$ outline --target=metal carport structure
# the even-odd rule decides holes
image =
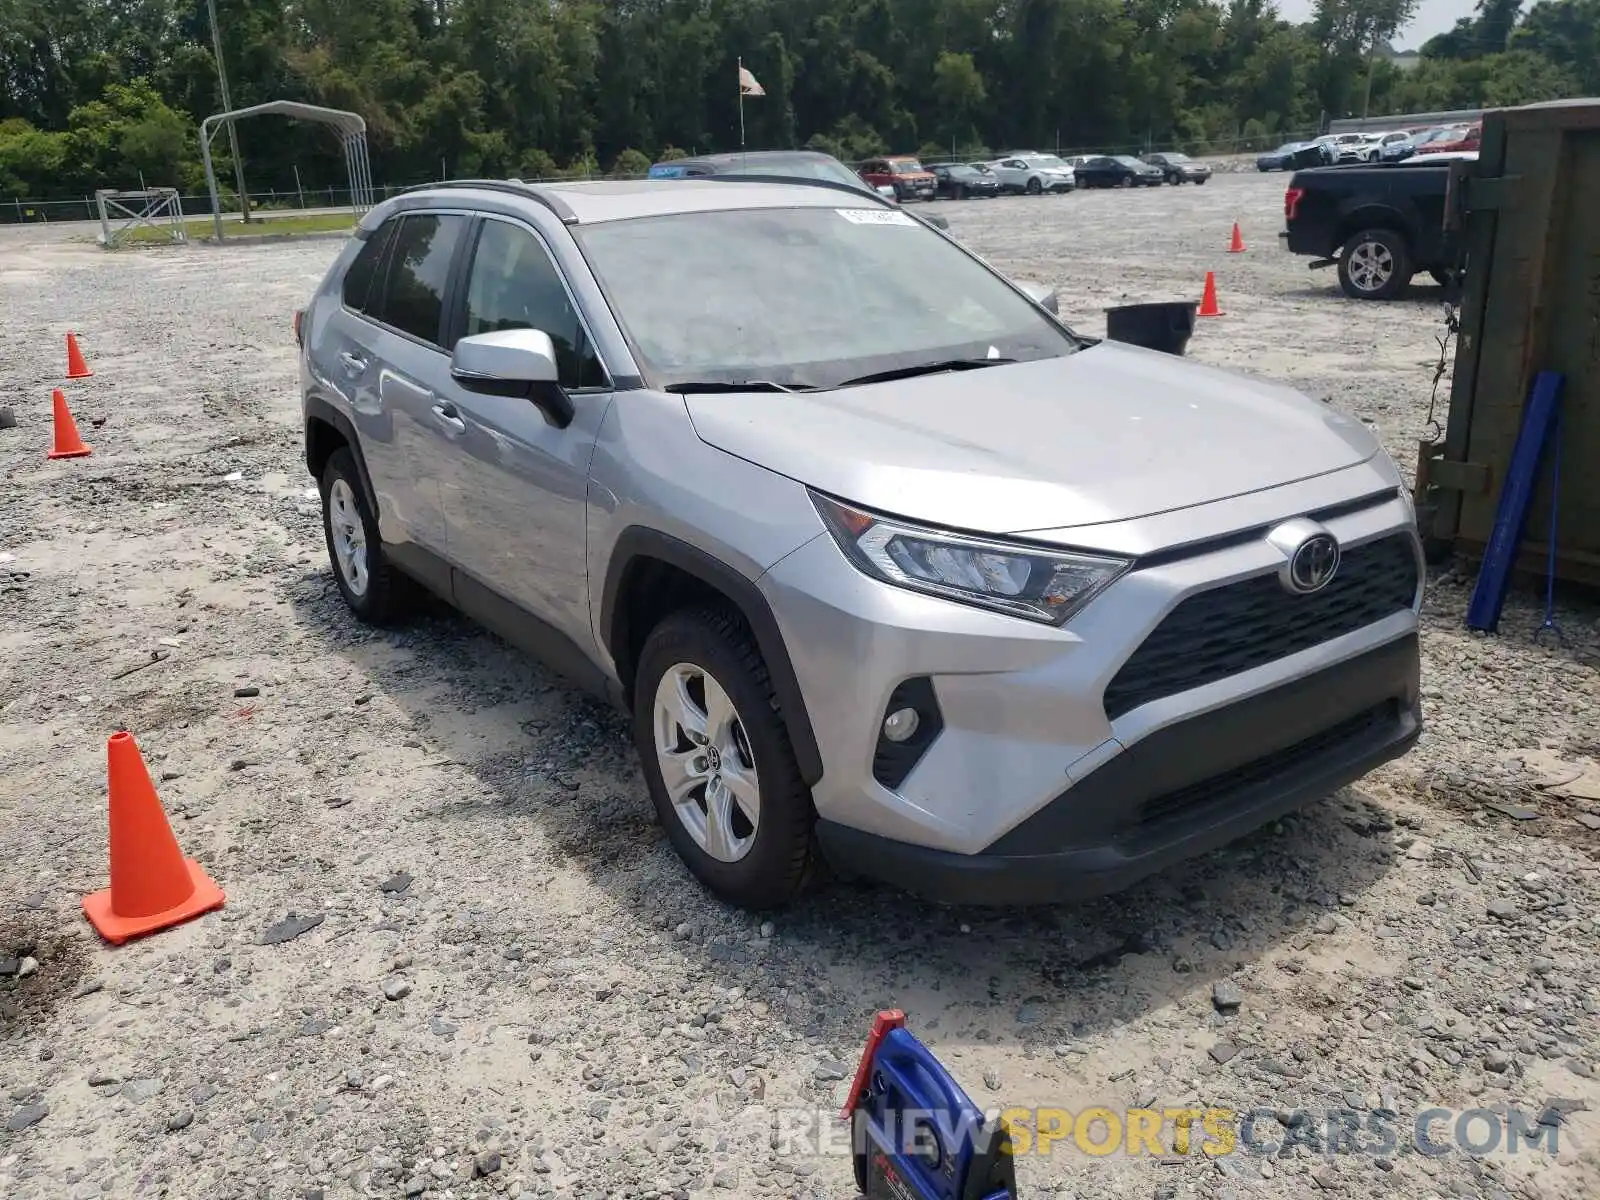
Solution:
[[[211,200],[216,238],[220,242],[223,238],[219,193],[214,171],[210,147],[215,134],[241,118],[263,115],[277,115],[330,125],[339,135],[349,178],[352,210],[359,215],[372,205],[372,185],[366,139],[366,122],[358,113],[296,102],[279,100],[213,115],[202,121],[199,132],[206,177]]]

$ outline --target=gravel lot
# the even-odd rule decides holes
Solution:
[[[1514,599],[1496,639],[1461,628],[1469,581],[1445,571],[1430,582],[1424,643],[1431,727],[1415,753],[1355,789],[1125,895],[1081,908],[999,913],[937,909],[885,891],[835,885],[767,922],[722,909],[693,885],[655,826],[622,722],[464,621],[442,614],[380,636],[346,618],[331,579],[300,450],[291,318],[336,251],[332,241],[107,254],[61,230],[0,228],[0,400],[19,420],[0,439],[0,1195],[14,1199],[610,1196],[850,1197],[850,1160],[777,1136],[777,1111],[835,1106],[875,1008],[897,1004],[982,1103],[1267,1108],[1257,1135],[1278,1143],[1299,1109],[1397,1110],[1403,1131],[1418,1110],[1509,1107],[1559,1125],[1559,1153],[1324,1155],[1308,1142],[1279,1155],[1091,1157],[1068,1144],[1018,1163],[1024,1197],[1212,1196],[1589,1197],[1600,1195],[1600,914],[1596,608],[1563,603],[1564,649],[1533,644],[1543,606]],[[1192,357],[1285,380],[1373,423],[1407,468],[1425,427],[1441,295],[1431,286],[1389,306],[1345,302],[1331,277],[1278,250],[1283,176],[1221,175],[1205,187],[940,205],[954,232],[1006,271],[1059,284],[1063,314],[1098,333],[1105,304],[1195,296],[1212,267],[1227,316],[1201,323]],[[78,911],[79,896],[106,884],[104,737],[121,726],[137,735],[180,839],[228,891],[224,911],[119,950],[100,945]],[[72,327],[97,374],[68,390],[93,458],[48,463],[49,403]],[[1223,253],[1236,218],[1250,252]]]

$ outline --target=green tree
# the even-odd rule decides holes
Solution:
[[[953,142],[975,140],[974,117],[979,113],[987,98],[985,85],[971,54],[943,51],[934,63],[933,72],[942,120],[942,129]]]

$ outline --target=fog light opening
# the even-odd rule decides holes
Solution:
[[[883,723],[883,734],[891,742],[898,744],[906,742],[915,735],[920,725],[920,718],[915,708],[905,707],[890,713]]]

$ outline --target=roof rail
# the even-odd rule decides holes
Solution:
[[[435,189],[448,189],[453,188],[495,191],[533,199],[547,207],[565,224],[578,224],[578,218],[575,212],[559,197],[532,184],[513,179],[461,179],[426,183],[404,188],[399,194]]]
[[[839,180],[752,171],[748,172],[722,172],[692,177],[696,182],[706,180],[712,181],[764,183],[820,187],[846,192],[852,195],[874,200],[886,207],[895,207],[869,186],[858,186]]]

